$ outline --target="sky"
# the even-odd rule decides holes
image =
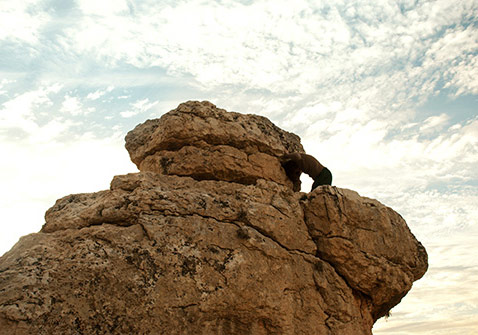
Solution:
[[[42,0],[0,0],[0,176],[0,255],[9,250],[20,236],[38,231],[44,222],[44,213],[59,198],[72,193],[93,192],[108,188],[113,176],[137,171],[124,148],[124,136],[139,123],[158,117],[188,100],[207,100],[226,110],[264,115],[281,128],[299,134],[306,150],[332,171],[335,186],[354,190],[365,196],[375,198],[399,212],[428,251],[430,268],[388,318],[379,320],[374,327],[374,334],[472,335],[478,328],[478,144],[478,0],[398,0],[315,1],[295,0],[174,0]],[[310,188],[311,180],[303,177],[303,190]]]

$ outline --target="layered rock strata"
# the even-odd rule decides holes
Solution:
[[[338,334],[351,335],[370,334],[374,322],[400,301],[427,269],[427,256],[424,248],[415,238],[400,215],[375,200],[362,197],[353,191],[327,186],[320,187],[308,194],[294,192],[278,160],[279,155],[292,151],[303,151],[299,137],[279,129],[264,117],[226,112],[207,102],[187,102],[156,120],[149,120],[126,135],[126,147],[141,172],[114,177],[110,189],[94,193],[70,195],[58,200],[46,213],[46,222],[41,231],[24,237],[0,259],[0,334]]]
[[[289,185],[289,181],[281,169],[278,156],[291,151],[304,152],[298,136],[280,129],[265,117],[254,115],[245,115],[220,109],[208,102],[197,103],[189,102],[178,106],[178,108],[164,115],[159,119],[149,120],[139,125],[126,135],[126,147],[132,160],[140,171],[149,171],[167,175],[190,176],[196,179],[221,180],[253,185],[258,179],[270,180],[283,185]]]

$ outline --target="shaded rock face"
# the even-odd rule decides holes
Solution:
[[[351,335],[370,334],[373,323],[401,300],[427,269],[427,256],[424,248],[414,237],[399,214],[375,200],[362,197],[353,191],[327,186],[320,187],[308,194],[294,193],[277,157],[291,151],[303,151],[299,138],[278,128],[263,117],[226,112],[207,102],[187,102],[157,120],[149,120],[126,135],[126,147],[141,172],[114,177],[110,189],[95,193],[70,195],[58,200],[46,213],[46,223],[40,232],[23,237],[12,249],[0,258],[0,334],[338,334]]]

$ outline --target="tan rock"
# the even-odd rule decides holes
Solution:
[[[383,315],[409,291],[413,282],[422,276],[427,266],[426,252],[397,213],[375,200],[364,198],[352,191],[330,187],[322,187],[307,195],[293,192],[276,157],[290,150],[302,150],[298,137],[281,130],[262,117],[226,112],[209,103],[187,102],[158,120],[149,120],[127,135],[127,146],[131,156],[142,172],[114,177],[109,190],[94,193],[70,195],[58,200],[45,214],[46,222],[41,232],[24,237],[0,259],[0,334],[305,334],[370,335],[373,322]]]
[[[427,270],[428,265],[426,252],[421,243],[416,240],[401,216],[390,208],[383,205],[376,200],[361,197],[354,191],[327,186],[323,186],[314,190],[304,203],[305,220],[311,235],[316,242],[318,249],[318,256],[322,259],[328,261],[352,288],[371,298],[373,304],[372,315],[375,320],[387,314],[391,307],[395,306],[411,288],[413,282],[421,278]]]
[[[143,217],[156,215],[183,216],[195,215],[206,218],[210,217],[220,221],[237,223],[241,225],[248,225],[268,235],[281,245],[291,250],[298,250],[312,254],[316,252],[316,247],[309,234],[303,219],[303,212],[298,200],[301,194],[292,192],[289,188],[269,181],[261,180],[255,185],[247,185],[218,181],[197,181],[188,177],[169,176],[145,172],[115,177],[111,183],[111,190],[88,194],[74,194],[58,200],[54,206],[48,210],[45,216],[47,220],[41,232],[50,233],[60,230],[77,229],[105,223],[127,226],[141,222]]]
[[[252,185],[258,179],[270,180],[280,184],[291,186],[290,182],[280,168],[279,156],[293,151],[304,152],[298,136],[280,129],[266,118],[256,115],[247,115],[227,112],[208,102],[189,101],[180,105],[175,109],[165,114],[159,119],[149,120],[129,132],[126,137],[126,147],[132,160],[140,170],[172,175],[189,176],[199,180],[203,179],[232,181]]]

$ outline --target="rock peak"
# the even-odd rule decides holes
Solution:
[[[291,151],[303,151],[299,137],[280,129],[264,117],[227,112],[208,102],[189,101],[157,119],[140,124],[126,136],[126,149],[141,172],[113,177],[110,189],[94,193],[69,195],[59,200],[45,213],[46,222],[41,231],[24,237],[0,259],[0,334],[260,334],[314,334],[371,335],[372,324],[398,303],[427,269],[427,254],[399,214],[375,200],[363,197],[353,191],[324,185],[307,194],[294,192],[276,157]]]
[[[129,132],[126,137],[126,147],[132,160],[140,170],[170,175],[189,176],[199,180],[219,180],[252,184],[258,179],[267,179],[286,186],[289,182],[281,168],[278,157],[292,151],[305,152],[298,136],[280,129],[265,117],[228,112],[207,101],[189,101],[181,104],[175,109],[154,120],[149,120]]]

